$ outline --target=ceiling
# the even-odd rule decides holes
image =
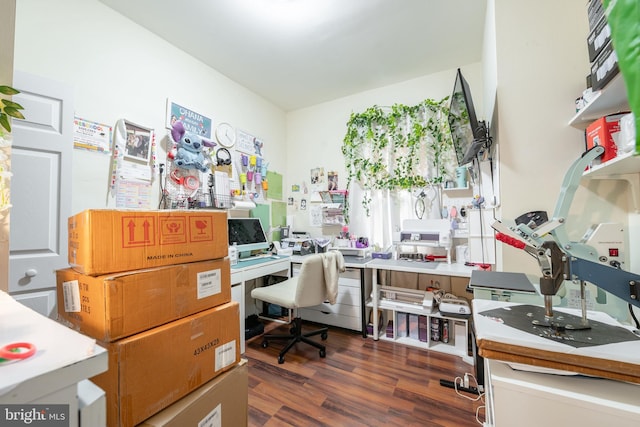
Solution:
[[[99,0],[103,3],[286,111],[305,107],[360,92],[480,61],[485,18],[486,0],[180,0]]]

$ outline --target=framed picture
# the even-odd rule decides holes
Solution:
[[[151,144],[152,130],[147,128],[142,127],[129,122],[125,122],[126,134],[126,143],[124,153],[125,159],[141,162],[148,164],[151,156]]]

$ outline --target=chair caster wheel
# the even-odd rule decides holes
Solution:
[[[329,335],[325,332],[321,334],[321,338],[322,340],[326,340],[328,336]]]
[[[319,354],[321,358],[325,358],[326,356],[326,350],[323,349],[319,351]]]
[[[268,346],[268,341],[264,340],[263,340],[261,344],[262,348],[267,348]]]
[[[283,364],[285,361],[283,356],[279,356],[278,358],[278,362],[279,364]]]

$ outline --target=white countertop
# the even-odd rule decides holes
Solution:
[[[477,341],[484,340],[560,353],[598,358],[636,364],[640,364],[640,340],[631,341],[585,347],[576,347],[535,335],[504,324],[500,318],[493,318],[480,314],[485,311],[499,308],[507,310],[513,306],[523,304],[477,299],[473,299],[473,317]],[[593,320],[627,329],[631,331],[635,329],[629,326],[622,325],[606,313],[589,311],[587,317]],[[563,312],[581,316],[580,310],[557,307],[553,307],[555,312]]]
[[[441,261],[430,262],[407,260],[381,259],[377,258],[360,258],[349,256],[345,256],[345,266],[353,268],[386,269],[398,271],[434,274],[450,276],[466,277],[470,277],[472,271],[478,267],[471,267],[458,263],[453,263],[449,264]],[[291,262],[298,263],[302,263],[305,256],[297,255],[291,256]]]
[[[108,356],[106,350],[96,344],[95,340],[79,333],[49,318],[45,317],[16,301],[9,295],[0,291],[0,346],[18,342],[29,342],[36,346],[36,353],[31,357],[21,360],[0,362],[0,402],[11,403],[26,402],[79,381],[96,375],[107,370],[108,364]]]

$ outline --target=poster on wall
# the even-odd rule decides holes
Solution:
[[[312,168],[310,172],[311,186],[311,190],[314,194],[320,191],[326,191],[327,187],[324,168],[322,167]]]
[[[206,138],[210,139],[212,134],[212,119],[181,105],[175,103],[168,99],[167,98],[166,117],[166,128],[170,130],[176,121],[181,121],[187,131],[194,133]]]
[[[110,154],[111,150],[111,141],[112,127],[108,125],[84,119],[78,117],[74,117],[74,148],[79,149],[96,152],[103,154]]]
[[[111,196],[115,198],[116,208],[140,208],[149,209],[151,205],[151,190],[156,164],[156,143],[153,129],[137,125],[121,118],[115,123],[113,135],[113,154],[111,166],[111,177],[110,190]]]
[[[247,154],[254,155],[260,157],[264,156],[263,150],[264,144],[262,140],[242,130],[238,129],[237,131],[236,146],[236,150]]]
[[[338,190],[338,173],[334,171],[329,171],[327,175],[328,177],[328,190],[331,191]]]

